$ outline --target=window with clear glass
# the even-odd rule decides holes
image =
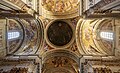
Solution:
[[[107,40],[113,40],[113,32],[102,32],[104,31],[100,32],[100,37]]]
[[[8,40],[16,39],[20,37],[20,32],[16,31],[11,31],[7,33],[8,35]]]

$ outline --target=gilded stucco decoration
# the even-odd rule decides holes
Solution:
[[[93,28],[94,24],[91,24],[93,20],[83,20],[79,21],[79,23],[76,30],[77,30],[76,34],[77,32],[77,39],[76,37],[77,41],[76,39],[78,48],[80,49],[82,55],[83,54],[97,54],[95,53],[100,54],[100,52],[98,49],[97,50],[93,40],[94,37],[92,36],[96,33],[94,31],[93,33]],[[80,47],[81,44],[81,48],[79,48]],[[78,29],[78,27],[79,27],[79,28]],[[78,40],[78,38],[79,38],[79,39]],[[78,46],[78,45],[79,45],[79,46]]]
[[[94,41],[96,45],[100,45],[100,48],[104,48],[103,51],[107,53],[109,55],[113,55],[114,53],[114,41],[112,41],[115,40],[114,35],[113,35],[113,40],[109,40],[105,39],[102,39],[100,36],[100,32],[109,32],[114,34],[115,30],[114,32],[114,20],[112,19],[108,19],[104,20],[99,20],[98,22],[98,26],[97,23],[95,29],[97,34],[96,35],[96,39]],[[109,34],[109,36],[110,36],[110,35]],[[99,38],[98,39],[98,37],[99,37]]]
[[[75,65],[77,64],[71,59],[64,57],[54,57],[50,59],[45,63],[44,63],[43,67],[43,71],[41,72],[46,73],[50,73],[48,72],[55,73],[77,73],[78,71],[79,70],[75,70],[79,67]]]
[[[39,48],[43,47],[44,42],[43,39],[43,27],[41,21],[33,19],[20,19],[20,22],[22,22],[22,26],[24,30],[24,34],[20,36],[24,37],[23,41],[24,39],[24,42],[23,42],[21,47],[19,47],[18,52],[17,50],[15,54],[19,54],[19,55],[23,54],[26,55],[36,53],[39,49]]]
[[[61,49],[67,49],[72,51],[75,52],[76,54],[80,54],[78,49],[75,40],[73,39],[75,36],[74,36],[74,30],[77,24],[77,23],[80,18],[81,17],[71,18],[71,19],[66,19],[66,20],[53,20],[53,19],[43,18],[43,17],[40,17],[41,20],[42,20],[43,24],[46,29],[45,29],[45,38],[47,38],[46,40],[48,40],[44,43],[44,48],[40,50],[41,53],[40,53],[41,55],[44,54],[46,52],[55,49],[61,48]],[[49,28],[49,26],[51,26],[51,24],[53,24],[54,22],[57,22],[57,21],[62,21],[68,24],[69,26],[72,27],[72,30],[73,30],[73,37],[70,42],[67,43],[68,43],[62,46],[56,46],[56,45],[54,45],[49,40],[46,34],[47,34],[47,29]],[[61,26],[60,26],[60,31],[61,29],[64,30],[64,29],[61,28]],[[55,29],[53,29],[55,31],[55,29],[58,30],[58,29],[55,28]],[[67,29],[65,29],[66,31]],[[70,31],[67,31],[70,32]],[[66,27],[64,26],[66,28]],[[61,25],[61,24],[60,24]],[[63,27],[63,26],[62,26]],[[57,32],[58,33],[58,32]],[[53,34],[52,34],[53,35]],[[69,36],[70,36],[70,35]],[[72,44],[71,44],[72,43]]]
[[[113,47],[113,43],[114,45],[113,41],[106,40],[101,38],[100,36],[100,32],[103,31],[109,31],[107,32],[112,31],[113,33],[113,20],[109,19],[105,19],[99,20],[100,19],[96,20],[98,19],[94,20],[96,19],[92,20],[94,19],[85,20],[81,19],[78,23],[77,25],[76,32],[76,37],[77,45],[81,54],[96,55],[113,55],[114,48]]]
[[[43,8],[43,16],[47,17],[48,18],[63,18],[62,14],[63,16],[64,14],[64,18],[70,18],[68,16],[69,14],[71,18],[71,15],[73,18],[73,15],[77,16],[79,7],[79,1],[77,0],[42,0],[42,3],[41,4]]]
[[[115,55],[119,57],[120,55],[120,47],[119,49],[120,45],[120,19],[115,19],[115,37],[116,35],[115,40],[115,49],[116,47],[115,51]]]
[[[77,9],[78,4],[78,0],[42,0],[43,2],[42,6],[47,10],[52,12],[55,13],[64,13],[73,11]],[[73,10],[73,8],[74,8],[74,9]]]
[[[102,73],[100,72],[107,73],[119,73],[120,71],[120,67],[119,69],[120,65],[120,59],[116,58],[112,58],[108,57],[106,58],[100,58],[102,59],[98,58],[100,59],[95,58],[93,59],[94,58],[90,59],[86,58],[84,62],[82,64],[82,71],[80,72],[90,73],[88,72],[99,73],[99,72]],[[91,70],[90,71],[90,69],[91,69]]]
[[[66,73],[78,73],[78,71],[79,65],[78,67],[79,60],[78,56],[74,53],[68,50],[62,49],[54,49],[54,50],[47,52],[44,54],[42,60],[43,58],[43,60],[42,64],[43,62],[42,73],[50,73],[48,72],[55,73],[63,73],[61,72]]]

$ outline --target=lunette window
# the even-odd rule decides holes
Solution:
[[[18,31],[10,31],[6,34],[8,35],[8,40],[11,40],[16,39],[20,37],[20,32]]]
[[[100,32],[100,37],[107,40],[113,40],[113,32],[102,32],[104,31]]]

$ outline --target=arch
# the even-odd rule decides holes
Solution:
[[[79,57],[81,57],[77,55],[73,52],[67,49],[54,49],[46,52],[42,55],[42,59],[43,63],[49,59],[53,57],[54,57],[60,56],[67,57],[74,60],[75,62],[79,64]]]
[[[63,68],[52,68],[46,69],[42,72],[45,73],[49,73],[52,72],[50,73],[58,72],[71,73],[76,73],[74,71],[69,68],[65,68],[67,67]]]
[[[43,31],[44,33],[44,28],[40,19],[26,18],[24,19],[19,19],[22,24],[23,22],[23,28],[24,26],[25,35],[24,33],[25,38],[23,42],[21,47],[19,48],[20,49],[13,54],[20,55],[24,55],[35,54],[39,51],[38,50],[42,48],[44,43],[44,36],[43,38],[44,34]]]
[[[103,25],[101,24],[109,21],[112,19],[87,19],[89,20],[85,19],[87,20],[83,19],[80,19],[78,23],[77,24],[76,31],[75,35],[76,33],[76,39],[77,45],[79,50],[82,55],[108,55],[112,54],[108,51],[110,50],[106,51],[108,49],[106,48],[101,48],[102,45],[99,45],[97,39],[95,38],[98,38],[98,29],[100,25]],[[82,30],[83,29],[83,25],[84,27],[85,28],[86,25],[86,29],[91,31],[91,33],[90,35],[90,31],[88,35],[92,37],[89,38],[93,40],[91,40],[93,43],[93,45],[89,47],[88,46],[88,51],[86,47],[85,48],[85,43],[84,43],[83,42],[83,33],[84,35],[88,33],[86,31],[85,33],[85,29],[84,30],[84,34]],[[85,24],[90,24],[88,26]],[[91,44],[90,41],[89,44]],[[86,40],[85,36],[84,37]],[[84,41],[85,42],[85,39]]]
[[[73,52],[67,49],[55,49],[48,51],[43,54],[42,57],[42,72],[45,73],[49,71],[56,72],[61,72],[62,71],[68,73],[77,73],[79,70],[80,58],[81,57],[77,55]]]

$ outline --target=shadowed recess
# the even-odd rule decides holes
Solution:
[[[72,38],[73,33],[72,29],[69,24],[63,21],[56,21],[52,23],[49,27],[47,33],[49,41],[53,44],[57,46],[61,46],[65,45],[70,42],[70,41]]]

